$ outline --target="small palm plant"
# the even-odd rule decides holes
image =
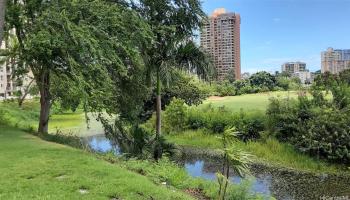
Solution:
[[[252,156],[249,154],[237,148],[234,144],[235,141],[237,141],[237,131],[233,128],[229,128],[224,131],[222,138],[220,136],[223,146],[222,152],[223,158],[223,162],[222,171],[217,173],[217,176],[219,184],[218,200],[225,200],[226,193],[229,183],[229,174],[231,169],[237,174],[242,177],[249,173],[249,165],[252,161]]]

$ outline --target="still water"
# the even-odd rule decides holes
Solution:
[[[284,169],[280,169],[259,165],[251,165],[252,181],[251,192],[274,197],[277,199],[286,200],[295,200],[330,199],[350,199],[350,177],[345,177],[323,174],[319,175],[315,175],[308,173],[302,173]],[[221,169],[220,158],[214,158],[202,153],[188,152],[175,160],[184,167],[189,174],[194,177],[198,177],[210,180],[216,180],[216,173]],[[116,155],[121,154],[121,150],[116,143],[112,142],[103,135],[96,135],[83,138],[83,142],[93,150],[99,152],[108,152],[113,151]],[[239,183],[243,180],[234,174],[230,174],[230,179],[232,183]]]

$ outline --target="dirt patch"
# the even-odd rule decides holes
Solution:
[[[226,97],[215,96],[211,96],[207,99],[210,100],[219,101],[224,99]]]
[[[206,197],[204,194],[203,190],[199,189],[186,189],[185,192],[195,198],[199,200],[208,200],[211,198]]]

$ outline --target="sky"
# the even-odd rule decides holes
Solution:
[[[273,72],[281,70],[281,66],[284,62],[297,61],[306,62],[307,68],[311,71],[316,71],[321,69],[321,52],[330,47],[337,49],[350,49],[350,0],[202,0],[204,9],[207,14],[211,14],[216,8],[224,7],[227,11],[239,13],[241,16],[241,62],[242,72],[247,72],[254,73],[258,71],[266,71]]]

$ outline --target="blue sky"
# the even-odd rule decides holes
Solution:
[[[241,46],[242,72],[255,72],[263,70],[273,72],[280,69],[281,64],[288,61],[303,61],[307,63],[307,67],[312,71],[319,70],[321,66],[320,52],[330,47],[342,49],[350,49],[350,0],[202,0],[205,12],[211,14],[215,8],[222,7],[229,11],[241,14]]]

